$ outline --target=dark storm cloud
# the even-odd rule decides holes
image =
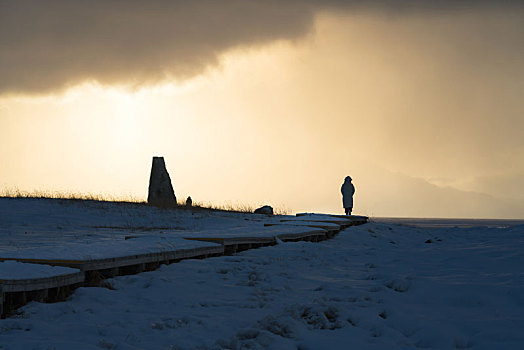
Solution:
[[[129,83],[146,83],[172,76],[184,78],[199,73],[208,65],[214,64],[219,53],[225,49],[244,44],[259,43],[279,38],[293,38],[303,34],[311,25],[313,11],[310,6],[279,5],[271,2],[233,1],[201,1],[142,1],[14,1],[1,3],[0,18],[0,91],[36,92],[60,87],[87,79],[95,79],[104,83],[122,82]]]
[[[218,55],[228,49],[246,45],[255,45],[279,39],[293,40],[302,36],[312,29],[315,14],[322,10],[343,10],[365,8],[400,12],[413,10],[417,11],[461,9],[510,5],[517,2],[506,1],[319,1],[226,0],[160,1],[63,1],[59,0],[39,1],[0,1],[0,92],[40,93],[63,88],[69,85],[92,79],[104,83],[122,83],[136,85],[151,83],[165,79],[183,79],[199,74],[207,67],[216,64]]]

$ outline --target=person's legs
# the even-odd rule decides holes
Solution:
[[[347,211],[346,215],[351,215],[352,211],[352,207],[348,207],[350,208],[347,208]]]

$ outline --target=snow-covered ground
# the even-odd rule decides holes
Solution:
[[[403,226],[391,223],[371,223],[345,229],[333,239],[319,243],[299,242],[246,251],[236,255],[199,260],[187,260],[149,272],[108,280],[115,290],[103,288],[79,288],[67,301],[54,304],[31,303],[22,308],[17,316],[0,321],[0,349],[250,349],[465,349],[523,349],[524,342],[524,225],[501,228],[424,228]],[[227,216],[221,219],[201,217],[192,224],[205,230],[207,221],[216,226],[227,227],[228,220],[245,221],[246,229],[255,222]],[[174,225],[172,219],[149,217],[135,218],[130,214],[128,221],[152,222],[157,226]],[[106,227],[122,225],[114,216],[108,215]],[[187,230],[191,220],[179,220],[177,225]],[[11,228],[18,227],[13,220],[0,216]],[[39,232],[36,224],[27,217],[29,229]],[[46,222],[44,215],[40,220],[41,224]],[[56,224],[49,220],[50,229]]]
[[[0,198],[0,235],[2,239],[0,246],[0,256],[6,252],[26,249],[34,247],[40,248],[103,242],[108,244],[122,241],[127,236],[147,236],[153,232],[157,234],[174,233],[181,234],[211,229],[220,230],[235,228],[255,228],[264,226],[259,216],[223,212],[215,213],[206,211],[194,212],[187,210],[164,210],[139,204],[116,204],[109,202],[76,201],[48,199]]]
[[[135,204],[118,204],[106,202],[77,201],[49,199],[0,198],[0,258],[10,258],[71,259],[76,260],[97,259],[180,249],[189,249],[202,246],[211,246],[211,243],[184,240],[183,237],[236,237],[240,236],[265,237],[273,237],[278,234],[314,231],[319,229],[293,225],[279,226],[263,226],[269,223],[279,223],[283,219],[297,219],[293,216],[276,216],[272,218],[262,215],[222,212],[181,210],[164,210],[148,206]]]

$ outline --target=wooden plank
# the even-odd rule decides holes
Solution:
[[[346,218],[340,218],[328,216],[320,215],[317,215],[313,216],[305,216],[295,217],[283,219],[280,221],[309,221],[322,222],[340,224],[344,224],[350,222],[351,222],[351,220]]]
[[[71,274],[60,275],[41,278],[8,280],[0,280],[0,283],[3,293],[15,292],[30,291],[52,288],[75,284],[84,282],[85,276],[83,271],[79,271]]]
[[[81,265],[86,261],[82,260],[71,260],[51,259],[29,258],[0,258],[0,262],[5,261],[15,261],[27,263],[34,263],[54,266],[58,266],[71,267],[76,268]]]
[[[218,243],[219,242],[224,245],[241,244],[252,244],[269,243],[274,242],[274,236],[267,236],[265,237],[223,237],[219,238],[215,237],[184,237],[185,239],[212,242]]]
[[[299,233],[289,233],[281,234],[277,235],[278,238],[283,241],[290,240],[298,240],[308,238],[320,237],[324,237],[326,235],[327,231],[323,229],[320,229],[316,231],[311,231]]]
[[[279,221],[284,222],[295,222],[299,223],[303,221],[306,222],[316,222],[320,224],[325,223],[332,224],[336,224],[340,226],[340,228],[344,228],[352,225],[352,222],[348,220],[343,220],[326,218],[326,219],[309,218],[307,219],[283,219]]]
[[[122,267],[148,263],[168,261],[170,260],[183,259],[192,257],[216,254],[220,254],[223,253],[223,246],[219,245],[213,246],[200,247],[185,249],[181,249],[170,251],[158,252],[127,256],[114,258],[102,259],[87,261],[80,268],[85,271]]]
[[[170,254],[169,252],[163,252],[161,253],[151,253],[127,256],[111,258],[90,260],[86,261],[81,265],[81,269],[85,271],[116,268],[135,265],[139,264],[146,263],[161,261],[165,260],[174,259],[174,253]]]
[[[282,224],[278,223],[267,223],[263,225],[266,226],[275,226],[279,225],[286,226],[292,225],[297,226],[316,228],[325,230],[332,233],[340,231],[342,227],[341,226],[337,224],[324,223],[320,222],[314,223],[289,222],[289,224],[287,225]]]
[[[203,247],[188,249],[182,249],[175,251],[175,259],[185,259],[209,255],[220,255],[224,253],[224,248],[222,245],[218,245],[215,247]]]
[[[254,244],[267,243],[271,243],[275,241],[274,235],[270,237],[237,237],[225,238],[224,241],[224,245],[235,244]]]
[[[341,219],[344,220],[348,220],[352,222],[368,222],[369,220],[370,219],[366,216],[356,215],[347,215],[329,214],[325,214],[305,213],[297,213],[296,216],[297,217],[303,218],[308,216],[312,217],[316,217],[325,216],[331,218]]]
[[[369,219],[367,216],[353,215],[344,215],[330,214],[326,214],[332,217],[339,218],[348,219],[354,221],[368,220]]]
[[[285,220],[281,220],[281,222],[279,223],[264,223],[264,226],[272,226],[281,225],[285,222],[289,223],[289,225],[302,226],[316,228],[320,228],[328,230],[335,230],[340,229],[340,225],[339,224],[324,222],[313,221],[309,222],[308,221],[302,222],[303,221]]]
[[[224,238],[208,237],[183,237],[184,239],[189,240],[201,241],[210,242],[214,243],[223,244],[224,240]]]
[[[48,259],[41,259],[33,258],[29,259],[21,258],[12,258],[6,259],[0,258],[0,261],[5,260],[12,260],[22,262],[28,262],[56,266],[61,266],[77,268],[83,271],[89,271],[96,270],[117,268],[155,262],[159,262],[205,255],[219,254],[223,253],[223,246],[218,244],[215,246],[209,246],[186,249],[181,249],[170,251],[165,251],[148,253],[117,257],[87,260],[70,260]]]
[[[346,228],[351,226],[364,224],[368,222],[369,218],[365,216],[352,216],[340,215],[322,214],[300,213],[296,215],[298,220],[315,221],[335,223],[339,224],[342,228]]]

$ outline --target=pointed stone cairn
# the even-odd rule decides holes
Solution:
[[[176,199],[170,177],[167,171],[163,157],[153,157],[152,166],[149,184],[148,198],[147,201],[149,205],[165,207],[173,207],[177,205]]]

